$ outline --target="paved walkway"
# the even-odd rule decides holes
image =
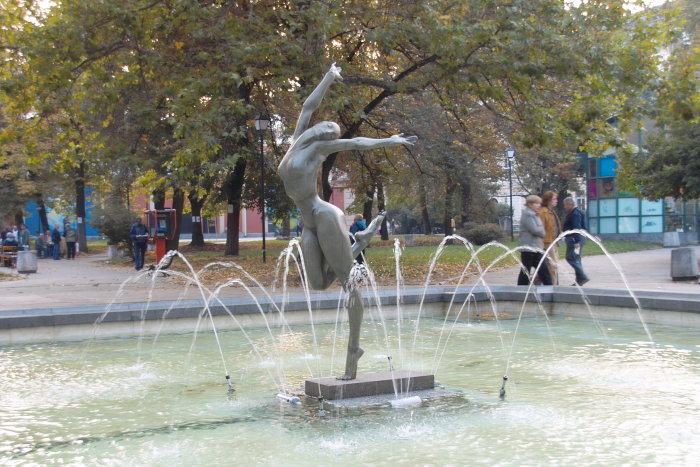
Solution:
[[[17,280],[0,280],[0,310],[23,310],[43,308],[57,308],[116,303],[144,302],[150,299],[155,301],[202,298],[194,287],[185,292],[181,285],[158,280],[154,287],[150,277],[128,268],[108,266],[102,262],[107,258],[102,255],[83,256],[71,261],[46,259],[38,261],[38,272],[33,274],[20,274],[0,266],[0,274],[12,273]],[[613,261],[603,256],[584,257],[583,264],[591,280],[584,288],[589,289],[626,289],[624,282],[625,278],[633,290],[657,291],[700,294],[700,286],[697,281],[673,282],[670,277],[670,265],[671,249],[659,249],[613,255]],[[486,274],[486,282],[492,286],[516,284],[517,268],[508,268]],[[562,259],[559,264],[560,284],[569,286],[574,280],[572,270]],[[239,288],[229,288],[220,295],[226,297],[245,296],[246,292]],[[700,259],[700,246],[695,246],[696,254]],[[613,262],[619,266],[623,274],[618,272]]]
[[[633,290],[675,292],[680,293],[700,293],[700,285],[697,280],[693,281],[681,281],[675,282],[671,280],[671,248],[661,248],[652,250],[614,254],[611,259],[603,255],[585,256],[584,248],[583,267],[590,279],[584,288],[601,289],[617,289],[626,290],[625,280]],[[515,285],[517,277],[517,268],[507,268],[487,275],[487,282],[491,285]],[[565,260],[560,260],[558,264],[559,270],[559,284],[563,286],[570,286],[576,280],[572,269]],[[696,257],[700,260],[700,246],[694,246]]]

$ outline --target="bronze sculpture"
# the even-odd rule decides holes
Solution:
[[[418,137],[413,136],[405,137],[401,134],[379,139],[359,137],[350,139],[339,139],[340,129],[336,123],[325,121],[308,128],[313,111],[318,109],[325,94],[335,80],[342,80],[340,68],[333,63],[320,83],[304,102],[290,146],[278,168],[278,172],[284,183],[286,192],[300,209],[304,222],[300,245],[305,258],[306,274],[311,287],[318,290],[327,289],[337,277],[349,295],[348,305],[349,323],[350,329],[345,372],[341,379],[352,379],[356,378],[358,361],[364,352],[359,345],[360,330],[364,312],[360,293],[349,280],[354,258],[368,245],[380,226],[385,214],[381,213],[370,223],[367,229],[355,234],[356,242],[351,247],[342,211],[319,197],[317,189],[318,172],[324,160],[332,153],[349,150],[363,150],[403,144],[411,146]]]

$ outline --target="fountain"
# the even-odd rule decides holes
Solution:
[[[700,443],[700,398],[692,388],[700,385],[699,300],[672,294],[584,290],[571,287],[489,287],[484,274],[497,263],[479,265],[476,248],[461,237],[445,238],[462,244],[470,258],[457,286],[432,286],[429,280],[446,243],[442,243],[429,266],[424,288],[405,288],[400,279],[400,245],[396,244],[397,289],[377,289],[370,270],[352,269],[352,251],[344,236],[322,255],[331,263],[330,269],[304,269],[305,265],[320,263],[319,238],[306,236],[301,243],[293,240],[278,261],[284,285],[291,270],[297,268],[304,288],[292,297],[285,285],[276,297],[233,262],[207,265],[231,270],[231,279],[213,289],[205,287],[184,256],[187,272],[169,271],[199,291],[201,300],[117,304],[66,311],[59,309],[10,312],[0,316],[0,460],[1,464],[210,465],[232,462],[264,464],[474,464],[525,465],[553,463],[690,465],[696,462]],[[342,380],[336,377],[337,336],[349,334]],[[302,112],[294,144],[301,144],[320,89]],[[340,278],[346,297],[331,292],[312,294],[309,286],[325,289],[335,277]],[[249,297],[224,300],[219,294],[225,287],[242,287]],[[328,218],[318,218],[317,228],[337,221],[337,213],[328,207]],[[158,270],[134,275],[134,280],[161,280]],[[479,248],[502,248],[502,257],[518,253],[495,242]],[[475,285],[461,284],[470,268],[477,270]],[[323,87],[338,79],[340,70],[332,67]],[[399,136],[386,144],[407,144],[411,141]],[[314,234],[314,220],[305,216],[305,226]],[[319,129],[335,134],[335,128],[325,122]],[[303,186],[293,174],[285,183]],[[360,236],[359,250],[372,236]],[[361,374],[356,365],[364,352]],[[343,305],[349,309],[347,321],[342,315]],[[364,285],[351,278],[367,278]]]

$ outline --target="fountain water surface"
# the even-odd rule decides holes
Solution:
[[[265,465],[354,464],[449,463],[514,465],[550,463],[692,465],[697,458],[700,441],[700,395],[692,389],[700,385],[700,354],[696,331],[651,325],[657,344],[649,344],[641,327],[615,322],[605,323],[606,338],[590,320],[528,318],[520,327],[510,370],[507,401],[500,401],[494,379],[503,370],[504,358],[499,336],[509,337],[515,332],[515,321],[458,323],[455,327],[438,376],[443,384],[460,395],[424,401],[421,406],[389,411],[381,407],[340,408],[328,406],[320,413],[318,401],[302,398],[298,406],[274,398],[279,389],[269,378],[270,361],[260,359],[250,345],[251,340],[263,355],[272,346],[266,329],[248,330],[248,339],[239,331],[222,331],[219,335],[229,361],[236,392],[228,395],[221,381],[218,344],[212,334],[201,334],[190,352],[192,335],[163,335],[155,342],[142,342],[140,338],[106,339],[88,344],[77,342],[2,348],[0,391],[0,462],[4,465],[45,465],[50,463],[120,465],[216,465],[233,460]],[[291,326],[281,338],[287,378],[299,381],[308,374],[308,347],[314,340],[308,326]],[[385,365],[382,328],[367,325],[362,337],[367,342],[367,370],[381,371]],[[416,354],[418,362],[429,363],[443,325],[440,319],[426,318]],[[334,325],[318,325],[320,359],[330,359]],[[384,323],[393,334],[398,326],[395,321]]]

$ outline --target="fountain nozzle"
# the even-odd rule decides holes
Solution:
[[[499,396],[501,400],[505,399],[506,389],[505,391],[505,386],[508,379],[508,375],[504,375],[502,385],[500,389]]]
[[[324,399],[321,395],[318,399],[319,403],[319,413],[318,411],[319,416],[325,416],[326,414],[326,412],[324,408]]]
[[[300,405],[301,401],[299,397],[297,396],[292,395],[283,393],[279,393],[278,395],[277,393],[277,398],[288,403],[292,405]]]

